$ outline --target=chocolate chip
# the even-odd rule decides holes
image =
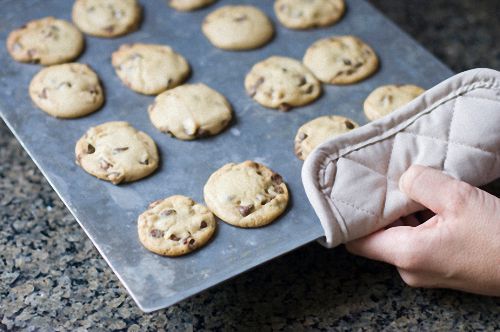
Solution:
[[[286,103],[283,103],[278,106],[279,111],[283,111],[284,112],[289,111],[292,107],[292,106]]]
[[[99,94],[99,90],[98,90],[97,86],[92,86],[92,88],[91,86],[89,90],[88,90],[90,94],[94,95],[98,95]]]
[[[299,83],[298,85],[299,87],[305,85],[307,83],[307,79],[306,81],[305,77],[301,76],[303,77],[300,77]]]
[[[196,137],[205,137],[209,135],[210,133],[209,131],[202,128],[197,128],[195,134]]]
[[[113,154],[117,154],[127,150],[130,148],[127,147],[117,147],[119,148],[114,148],[112,152]]]
[[[88,144],[86,152],[88,154],[93,154],[95,151],[95,147],[93,145],[89,144]]]
[[[265,80],[264,77],[259,77],[253,86],[252,85],[249,90],[249,94],[252,98],[256,93],[258,88]]]
[[[167,210],[163,210],[160,214],[160,216],[167,217],[165,216],[169,216],[177,213],[176,212],[174,209],[169,209]]]
[[[282,183],[283,181],[283,180],[282,176],[276,173],[274,173],[271,177],[271,181],[276,184],[278,185]]]
[[[344,64],[344,65],[349,66],[353,65],[352,64],[352,62],[348,59],[342,59],[342,60]]]
[[[360,62],[359,62],[353,65],[355,66],[353,67],[358,68],[360,67],[364,64]]]
[[[348,120],[345,121],[345,126],[349,129],[354,129],[355,127],[353,123]]]
[[[106,170],[113,166],[113,165],[106,161],[107,160],[101,159],[100,162],[100,167],[104,170]]]
[[[169,238],[170,240],[174,241],[178,241],[181,239],[179,238],[174,234],[171,234]]]
[[[207,227],[208,226],[206,222],[204,221],[202,221],[200,225],[200,229],[203,229]]]
[[[302,141],[308,137],[308,135],[302,132],[300,132],[298,136],[298,138],[301,142]]]
[[[242,15],[241,15],[233,19],[236,22],[240,22],[248,19],[248,16],[244,14]]]
[[[150,235],[155,238],[162,238],[164,235],[164,231],[162,231],[157,229],[153,229],[150,231]]]
[[[112,33],[114,30],[114,26],[112,25],[105,27],[104,30],[105,31],[109,33]]]
[[[254,205],[252,204],[245,206],[239,206],[238,209],[240,213],[243,217],[248,216],[252,211],[254,207]]]
[[[189,241],[188,245],[190,248],[194,247],[195,239],[191,238]]]
[[[57,86],[57,89],[59,89],[64,86],[68,88],[71,88],[72,86],[72,84],[70,82],[66,81],[61,83]]]
[[[139,164],[144,165],[149,165],[149,160],[147,157],[145,160],[139,161]]]
[[[45,88],[44,87],[39,95],[39,98],[46,99],[47,97],[47,89]]]
[[[274,191],[279,194],[283,194],[284,192],[284,191],[280,186],[275,184],[273,187]]]
[[[312,86],[311,84],[305,91],[305,93],[309,94],[313,92],[314,88],[313,84]]]
[[[162,200],[157,200],[153,202],[149,205],[149,208],[152,208],[156,206],[162,202]]]

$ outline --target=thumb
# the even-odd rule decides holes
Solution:
[[[468,199],[474,188],[468,184],[453,178],[438,170],[429,167],[417,165],[411,165],[408,169],[400,178],[399,183],[400,190],[412,199],[428,208],[437,214],[441,214],[448,209],[455,209],[460,208],[461,202]]]

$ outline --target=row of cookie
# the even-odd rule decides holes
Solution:
[[[189,140],[204,136],[215,135],[224,129],[230,122],[232,118],[232,108],[224,96],[202,83],[196,84],[186,84],[166,91],[157,96],[153,104],[149,106],[148,111],[151,121],[156,128],[163,132],[184,140]],[[83,116],[91,113],[100,108],[104,101],[104,94],[97,75],[89,66],[77,62],[46,67],[36,74],[30,83],[29,94],[34,103],[41,109],[54,116],[64,118],[71,118]]]
[[[263,165],[252,161],[246,161],[238,164],[230,163],[225,165],[211,175],[203,189],[204,199],[208,208],[195,202],[190,198],[184,196],[176,195],[151,203],[146,211],[138,217],[138,232],[141,243],[149,250],[158,254],[168,256],[176,256],[188,253],[206,244],[214,234],[217,225],[214,214],[225,222],[238,227],[249,228],[259,227],[269,224],[281,215],[288,205],[289,196],[287,187],[281,176]]]
[[[367,78],[378,69],[378,58],[373,49],[357,37],[351,36],[334,36],[316,41],[306,50],[302,63],[296,59],[280,56],[272,56],[254,65],[245,79],[245,88],[247,93],[260,104],[266,107],[287,111],[293,107],[306,105],[317,99],[321,94],[322,89],[320,82],[332,84],[351,84]]]
[[[247,50],[261,47],[271,41],[275,33],[271,19],[261,10],[257,7],[245,5],[227,5],[217,9],[206,16],[202,24],[202,32],[214,46],[226,50]],[[345,10],[344,0],[318,0],[314,1],[292,0],[276,0],[274,6],[275,12],[278,19],[285,27],[296,29],[304,29],[332,25],[341,18]]]
[[[16,61],[41,63],[43,65],[59,64],[73,60],[83,51],[84,39],[80,31],[93,36],[110,38],[120,36],[136,30],[141,20],[141,8],[136,0],[75,0],[72,11],[72,18],[76,27],[67,21],[51,17],[30,21],[24,26],[11,32],[7,40],[7,50]],[[274,30],[271,20],[259,9],[253,6],[239,5],[229,5],[216,9],[203,20],[202,31],[213,45],[222,49],[235,50],[253,49],[262,46],[271,40],[274,34]],[[306,28],[333,24],[341,17],[345,9],[343,0],[318,1],[309,3],[293,0],[278,0],[275,4],[275,8],[278,19],[286,26],[292,28]],[[200,0],[192,1],[180,0],[171,0],[170,5],[179,10],[193,10],[209,4],[214,1]]]
[[[264,226],[277,218],[286,208],[289,196],[287,187],[281,176],[263,165],[250,161],[237,164],[231,163],[225,165],[211,175],[204,187],[204,197],[209,210],[185,197],[175,196],[151,203],[147,211],[139,217],[138,225],[140,241],[150,250],[163,255],[180,255],[191,251],[204,244],[213,235],[216,225],[212,212],[222,220],[232,225],[247,228]],[[157,169],[159,162],[158,152],[154,142],[148,135],[137,130],[125,122],[108,122],[91,128],[78,141],[75,148],[76,162],[88,173],[102,179],[115,183],[134,181],[149,175]]]

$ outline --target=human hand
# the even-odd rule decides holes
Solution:
[[[400,219],[396,224],[401,225],[382,230],[365,237],[346,244],[347,249],[352,253],[388,263],[396,266],[403,280],[411,287],[449,288],[486,295],[500,296],[500,199],[467,183],[456,180],[435,169],[416,165],[410,167],[402,176],[399,183],[399,188],[411,198],[429,209],[436,214],[421,225],[414,216]]]

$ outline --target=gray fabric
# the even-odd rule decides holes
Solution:
[[[400,217],[422,210],[422,206],[411,200],[398,189],[399,178],[410,165],[417,164],[439,169],[456,178],[477,186],[486,184],[500,177],[500,72],[489,69],[474,69],[457,75],[432,88],[405,106],[379,120],[327,141],[312,152],[303,164],[302,179],[307,195],[325,230],[325,246],[332,247],[365,236],[386,226]]]

